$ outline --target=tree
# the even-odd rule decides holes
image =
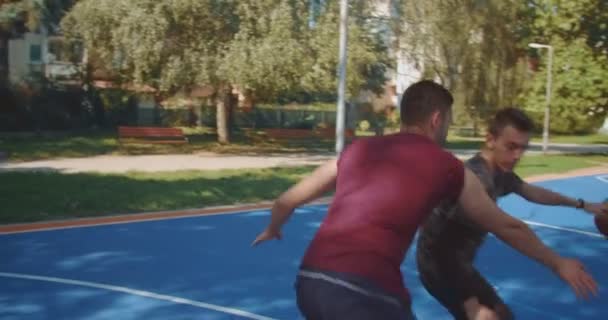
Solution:
[[[235,85],[247,89],[257,100],[272,101],[279,97],[293,96],[302,91],[318,95],[335,95],[337,79],[339,24],[338,6],[337,2],[278,0],[239,1],[239,31],[230,46],[223,69]],[[351,1],[349,32],[349,46],[347,79],[349,96],[354,96],[364,89],[380,93],[386,80],[385,72],[391,64],[387,54],[387,49],[370,20],[370,6],[368,1]]]
[[[0,0],[0,28],[4,30],[8,30],[13,28],[15,24],[22,24],[29,31],[36,32],[41,26],[50,31],[55,31],[61,19],[67,10],[71,8],[77,0]]]
[[[238,2],[239,29],[234,40],[230,44],[222,62],[221,70],[231,82],[241,90],[250,94],[251,98],[268,102],[276,100],[277,96],[299,90],[300,84],[300,77],[309,69],[312,62],[309,55],[307,22],[308,8],[303,2],[287,0],[252,0]]]
[[[18,23],[32,32],[40,25],[42,13],[42,9],[44,2],[43,0],[4,0],[0,8],[0,27],[5,30],[12,30]]]
[[[306,28],[307,6],[302,1],[280,0],[251,0],[238,2],[237,13],[239,22],[238,29],[233,41],[228,44],[226,52],[221,61],[220,71],[231,85],[236,88],[245,95],[250,105],[257,101],[273,102],[281,95],[286,95],[299,89],[300,77],[309,65],[307,51],[307,32]],[[221,110],[223,118],[233,110]]]
[[[454,93],[456,99],[455,108],[459,121],[473,122],[476,133],[480,122],[485,121],[497,108],[513,105],[522,87],[524,77],[523,60],[526,51],[522,49],[521,38],[526,31],[525,27],[528,20],[524,13],[527,8],[525,4],[515,0],[492,0],[488,1],[462,0],[451,1],[441,0],[404,1],[402,8],[403,21],[400,37],[401,47],[406,53],[408,57],[423,69],[423,77],[437,79]]]
[[[98,57],[98,63],[112,70],[120,81],[152,87],[160,99],[179,91],[201,86],[213,87],[217,111],[218,141],[229,142],[228,118],[234,99],[232,92],[237,89],[258,100],[271,101],[303,91],[314,94],[330,93],[335,96],[338,49],[338,8],[335,2],[313,1],[315,10],[310,10],[308,1],[284,0],[202,1],[194,0],[172,1],[138,0],[81,0],[63,21],[62,26],[67,35],[82,42],[92,56]],[[365,0],[352,1],[352,11],[360,16],[350,20],[348,87],[351,96],[362,90],[380,91],[386,80],[385,73],[389,62],[385,47],[364,16],[370,10]],[[311,13],[319,22],[312,25]]]
[[[487,1],[484,6],[477,7],[474,11],[475,23],[468,53],[463,59],[459,85],[457,92],[462,98],[464,109],[473,123],[475,133],[478,132],[480,122],[486,122],[499,108],[516,105],[518,95],[522,91],[526,76],[525,51],[520,41],[522,34],[521,24],[525,24],[525,19],[518,18],[526,8],[517,1]]]
[[[608,112],[608,60],[606,56],[594,56],[593,52],[585,43],[585,39],[580,39],[567,44],[560,41],[553,41],[552,44],[558,48],[555,52],[553,64],[552,83],[552,90],[550,127],[551,131],[564,134],[572,134],[591,133],[600,128]],[[539,127],[544,119],[546,77],[546,64],[543,64],[529,85],[529,89],[523,97],[523,103],[528,111],[533,117]]]
[[[375,21],[371,15],[371,8],[372,2],[359,0],[360,1],[350,1],[348,31],[348,42],[346,91],[347,97],[352,97],[357,95],[365,89],[378,94],[382,91],[387,80],[386,72],[393,64],[388,54],[388,45],[383,41],[381,33],[375,27]],[[313,64],[303,76],[302,85],[308,91],[324,93],[334,93],[337,87],[338,79],[336,75],[338,62],[339,28],[339,7],[337,1],[324,3],[317,14],[316,21],[311,31],[310,42],[311,52],[313,59]]]
[[[555,48],[551,108],[550,129],[555,132],[566,133],[587,133],[597,131],[608,113],[608,59],[606,42],[608,23],[608,15],[603,11],[594,11],[607,7],[604,0],[559,1],[539,0],[531,2],[530,11],[533,21],[528,37],[523,39],[526,43],[535,42],[550,44]],[[526,92],[520,96],[522,103],[529,112],[533,114],[539,126],[543,118],[541,111],[545,105],[546,67],[547,58],[543,58],[543,67],[534,74]],[[535,50],[531,50],[531,55],[542,54]]]
[[[218,109],[218,121],[225,125],[227,119],[223,117],[230,91],[227,79],[218,71],[225,49],[237,30],[237,20],[234,1],[193,0],[175,1],[133,0],[81,0],[64,19],[62,25],[63,29],[68,36],[83,43],[85,47],[101,60],[101,64],[115,72],[121,81],[152,87],[159,101],[181,90],[186,90],[199,86],[210,86],[214,88],[216,105]],[[224,125],[220,125],[218,133],[218,140],[223,143],[230,141]]]

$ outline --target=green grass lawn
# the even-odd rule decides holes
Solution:
[[[593,155],[553,155],[545,156],[537,155],[524,157],[515,170],[520,176],[525,177],[535,175],[553,173],[559,173],[589,167],[601,165],[608,165],[608,155],[601,155],[595,154]]]
[[[232,143],[228,145],[218,144],[216,134],[206,129],[186,129],[185,133],[190,143],[173,145],[161,144],[145,144],[133,143],[119,144],[115,132],[82,133],[76,134],[59,133],[38,135],[32,134],[0,134],[0,152],[8,153],[10,161],[16,162],[63,158],[85,157],[101,155],[131,155],[154,154],[187,154],[204,151],[221,153],[244,154],[292,153],[299,152],[326,152],[334,150],[334,142],[329,139],[325,140],[317,139],[276,140],[267,138],[258,132],[238,132],[232,138]]]
[[[590,135],[549,135],[549,141],[553,143],[563,143],[586,144],[608,144],[608,134],[594,134]],[[532,141],[538,142],[542,142],[542,137],[534,137]]]
[[[138,212],[182,209],[255,202],[273,199],[304,175],[312,171],[313,167],[300,167],[261,169],[206,171],[188,171],[165,173],[98,174],[88,173],[71,174],[19,172],[0,173],[0,204],[0,223],[15,223],[97,216]],[[598,165],[598,162],[608,164],[608,157],[595,155],[577,156],[551,155],[553,156],[529,156],[524,159],[516,171],[524,177],[537,174],[563,172],[575,169]]]
[[[251,203],[274,198],[305,174],[312,171],[314,167],[294,167],[250,170],[190,171],[163,173],[151,173],[103,174],[86,173],[72,174],[20,172],[0,173],[0,202],[3,206],[0,210],[0,223],[10,223],[97,216],[111,214],[180,209],[243,203]]]
[[[258,131],[243,131],[235,133],[231,144],[223,145],[216,142],[217,138],[213,130],[208,128],[183,129],[189,140],[189,144],[179,145],[137,144],[131,143],[120,145],[116,139],[117,133],[112,131],[80,133],[48,133],[39,135],[33,134],[0,134],[0,152],[8,153],[10,161],[27,161],[62,158],[85,157],[100,155],[180,154],[186,154],[204,151],[221,153],[240,154],[260,154],[283,153],[312,152],[332,152],[335,148],[335,141],[331,139],[308,138],[302,139],[269,139]],[[551,142],[602,144],[608,144],[608,135],[598,135],[584,136],[557,136],[552,138]],[[450,135],[446,147],[452,149],[477,149],[482,145],[483,139]]]
[[[0,151],[8,153],[10,161],[21,161],[70,157],[82,157],[95,155],[112,153],[119,146],[115,138],[108,134],[100,133],[72,134],[44,134],[40,135],[30,134],[6,134],[0,135]]]
[[[608,144],[608,134],[593,134],[589,135],[549,135],[549,143],[557,143],[580,144]],[[454,144],[464,144],[468,142],[472,144],[477,142],[480,146],[483,141],[484,141],[484,137],[467,137],[459,136],[454,134],[450,134],[447,140]],[[533,143],[534,142],[538,143],[542,142],[542,136],[535,136],[531,139]]]

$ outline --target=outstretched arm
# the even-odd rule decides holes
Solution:
[[[597,293],[597,285],[589,274],[584,270],[584,266],[578,261],[562,258],[543,244],[531,229],[523,222],[505,213],[490,199],[476,175],[466,168],[464,187],[459,199],[459,203],[469,218],[486,230],[493,233],[500,239],[523,254],[539,262],[552,270],[571,286],[578,296],[587,296],[588,292]]]
[[[560,206],[565,206],[583,209],[589,213],[596,215],[599,214],[608,214],[608,205],[600,203],[591,203],[579,202],[579,200],[565,196],[556,192],[551,191],[541,187],[530,184],[524,182],[521,187],[518,193],[527,200],[538,204]]]
[[[271,211],[271,221],[265,230],[256,238],[252,244],[254,246],[260,243],[268,240],[281,238],[281,229],[296,208],[323,195],[325,193],[335,188],[335,184],[337,175],[337,160],[330,160],[317,168],[312,174],[306,177],[279,196],[279,198],[275,201]]]

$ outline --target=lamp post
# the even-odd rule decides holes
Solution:
[[[546,154],[548,148],[549,128],[550,107],[551,95],[552,73],[553,47],[549,45],[542,44],[536,43],[530,43],[529,46],[536,49],[548,49],[549,54],[548,57],[547,75],[546,96],[546,104],[544,112],[543,138],[542,147],[543,153]]]
[[[336,153],[340,154],[344,148],[345,132],[345,89],[346,75],[347,53],[347,36],[348,0],[340,0],[340,31],[338,76],[339,80],[338,85],[338,99],[336,119]]]

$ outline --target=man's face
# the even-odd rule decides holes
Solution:
[[[496,136],[489,134],[486,139],[486,145],[493,155],[494,164],[501,169],[505,171],[512,171],[519,161],[528,147],[530,138],[530,133],[517,130],[517,129],[512,126],[508,125]]]

